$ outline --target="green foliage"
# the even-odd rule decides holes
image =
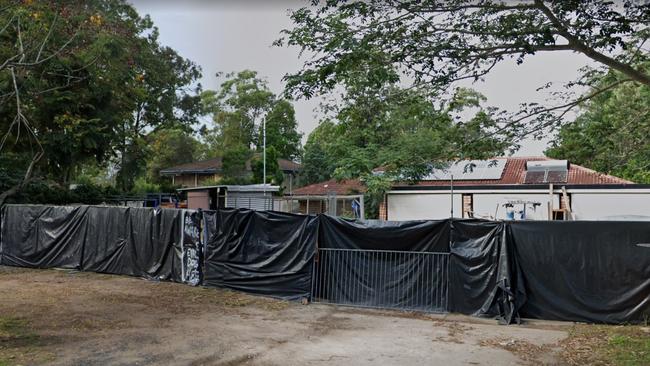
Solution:
[[[283,31],[283,36],[274,43],[280,46],[294,46],[308,56],[301,70],[286,77],[288,96],[309,98],[337,91],[341,87],[347,91],[367,89],[377,90],[380,85],[393,84],[404,75],[401,86],[426,88],[430,92],[449,92],[459,80],[479,81],[498,64],[506,60],[514,60],[518,64],[539,53],[571,50],[592,59],[601,72],[610,68],[621,72],[630,81],[650,86],[650,71],[640,63],[649,58],[644,52],[650,31],[650,12],[645,2],[635,0],[613,1],[530,1],[526,2],[453,0],[445,1],[395,0],[330,0],[292,11],[293,28]],[[517,111],[486,110],[483,116],[492,119],[492,134],[501,139],[520,139],[528,136],[543,137],[550,128],[559,126],[568,110],[580,103],[580,99],[563,96],[561,105],[551,106],[534,103],[523,103]],[[490,139],[469,138],[468,144],[460,144],[456,149],[448,151],[448,156],[468,154],[474,145],[491,144]],[[593,85],[587,77],[574,81],[566,80],[566,87]],[[473,129],[467,128],[462,131],[472,137]],[[478,150],[484,150],[486,146],[478,146]]]
[[[212,156],[217,156],[234,146],[248,146],[257,151],[261,151],[263,145],[262,130],[263,122],[266,121],[267,137],[267,146],[273,146],[281,158],[292,159],[298,158],[301,150],[300,143],[301,135],[296,131],[297,125],[294,108],[291,103],[284,99],[278,99],[269,89],[266,81],[258,77],[255,71],[245,70],[238,73],[226,74],[226,80],[222,83],[219,91],[205,91],[202,95],[202,102],[204,113],[211,114],[215,127],[205,131],[204,136]]]
[[[297,122],[295,116],[295,111],[291,103],[283,98],[275,102],[266,116],[266,146],[273,147],[278,157],[293,160],[299,158],[301,154],[301,142],[302,134],[297,132]],[[258,134],[255,143],[257,151],[261,151],[263,144],[263,130],[261,125],[258,129]]]
[[[135,180],[134,185],[131,192],[137,194],[143,194],[155,192],[162,192],[161,185],[159,184],[153,183],[149,181],[144,177],[140,177]]]
[[[245,70],[236,74],[234,73],[226,74],[226,80],[222,83],[218,92],[212,91],[205,91],[202,95],[202,103],[205,112],[212,114],[215,128],[208,132],[206,139],[211,146],[212,151],[224,151],[234,146],[252,146],[255,139],[255,129],[272,107],[275,96],[268,88],[266,81],[257,77],[257,72]]]
[[[557,138],[546,152],[549,157],[564,159],[593,169],[597,171],[621,177],[639,183],[650,183],[650,111],[650,87],[638,84],[629,83],[599,94],[584,105],[582,112],[575,121],[562,127]],[[607,85],[624,78],[620,73],[610,72],[596,80],[596,86]]]
[[[643,1],[627,0],[620,2],[590,1],[545,1],[525,2],[452,0],[444,1],[398,0],[333,0],[324,2],[315,2],[313,6],[295,10],[290,14],[295,28],[283,31],[283,37],[275,44],[295,46],[314,55],[299,73],[288,76],[289,90],[297,94],[310,97],[336,85],[336,75],[351,69],[351,65],[373,58],[379,49],[386,61],[399,65],[399,69],[417,81],[427,82],[430,86],[446,88],[452,82],[465,79],[477,80],[493,69],[494,65],[506,59],[514,59],[518,64],[539,52],[574,50],[610,67],[626,69],[624,65],[635,60],[620,58],[622,51],[638,49],[650,31],[650,13]],[[386,78],[386,69],[375,69],[368,79]],[[641,72],[640,79],[645,75],[645,83],[650,85],[650,74]],[[625,70],[632,77],[633,70]]]
[[[76,204],[101,204],[109,197],[121,195],[114,187],[110,186],[97,185],[90,183],[76,185],[75,189],[69,189],[60,185],[56,182],[43,180],[34,180],[25,186],[21,191],[7,199],[7,203],[47,204],[57,205]]]
[[[248,146],[241,145],[237,146],[233,146],[225,151],[222,159],[222,184],[247,184],[250,182],[250,178],[247,167],[252,156],[252,153]]]
[[[303,169],[300,176],[301,184],[306,185],[324,181],[330,179],[336,167],[336,163],[334,157],[337,138],[336,134],[337,127],[332,121],[322,121],[310,134],[305,145],[305,149],[303,159]]]
[[[200,159],[200,144],[192,135],[181,129],[163,129],[147,135],[148,157],[147,162],[148,180],[155,183],[161,183],[169,180],[161,177],[159,173],[161,169],[167,168],[178,165],[191,162]]]
[[[423,88],[400,88],[398,74],[381,53],[372,52],[368,57],[356,60],[332,75],[330,81],[342,87],[343,91],[337,104],[328,106],[333,115],[312,132],[305,146],[303,178],[306,184],[332,178],[341,179],[365,178],[373,186],[368,192],[369,216],[376,214],[382,192],[381,188],[387,189],[386,180],[416,181],[430,172],[435,166],[452,159],[467,158],[486,158],[501,154],[511,143],[507,136],[500,135],[495,122],[487,109],[481,106],[485,98],[475,91],[459,88],[448,101],[438,99],[436,95]],[[372,175],[372,170],[381,166],[385,176],[381,181]]]
[[[10,132],[8,141],[13,142],[2,150],[3,154],[9,151],[16,153],[32,152],[37,138],[46,152],[37,172],[41,178],[55,181],[63,187],[73,181],[83,168],[92,165],[112,165],[119,169],[118,183],[122,189],[128,190],[137,176],[145,173],[146,145],[145,135],[149,132],[174,127],[189,130],[200,110],[196,81],[201,76],[199,67],[158,43],[158,32],[149,17],[140,17],[131,5],[121,0],[92,0],[87,2],[65,1],[39,1],[9,2],[0,12],[0,65],[20,52],[19,34],[26,51],[24,63],[12,66],[16,71],[22,111],[35,132],[32,136],[23,128],[20,135],[17,128],[9,128],[17,109],[11,78],[11,68],[0,68],[0,133]]]
[[[5,191],[19,182],[22,178],[27,165],[26,161],[31,157],[26,153],[18,153],[8,152],[6,153],[0,154],[0,191]]]
[[[364,194],[365,216],[371,218],[377,218],[379,215],[379,209],[380,205],[385,198],[386,191],[389,191],[393,183],[393,179],[387,175],[379,175],[367,174],[362,179],[367,188],[366,194]]]
[[[437,162],[466,157],[486,158],[501,154],[509,144],[508,140],[490,136],[490,131],[495,127],[492,120],[480,107],[474,116],[463,122],[457,121],[453,116],[469,105],[466,100],[453,100],[447,105],[437,109],[429,95],[416,91],[409,91],[390,86],[379,91],[371,98],[360,99],[355,97],[343,100],[345,104],[336,116],[336,121],[325,121],[310,135],[305,146],[303,178],[307,184],[331,178],[344,179],[357,178],[371,173],[374,168],[381,167],[391,175],[402,180],[415,181],[428,174]]]
[[[289,101],[277,98],[268,88],[267,82],[257,76],[257,72],[245,70],[238,73],[228,73],[219,91],[205,91],[202,95],[202,103],[204,112],[213,116],[214,128],[205,130],[203,134],[207,147],[207,157],[222,156],[224,163],[222,183],[241,184],[253,182],[262,182],[262,166],[257,156],[263,152],[263,125],[266,121],[267,171],[268,181],[282,182],[282,175],[277,165],[277,158],[296,159],[301,155],[301,135],[297,131],[297,123],[293,106]],[[253,175],[249,176],[246,169],[248,163],[253,170]],[[257,157],[253,161],[248,161],[253,155]]]
[[[278,163],[279,154],[273,146],[267,147],[266,168],[266,183],[281,186],[283,182],[284,177]],[[253,157],[251,164],[253,175],[252,179],[254,183],[264,183],[264,165],[263,154],[259,153]]]
[[[103,202],[106,197],[120,194],[116,189],[106,184],[99,184],[86,175],[83,178],[76,181],[76,188],[70,191],[67,186],[63,186],[56,182],[37,178],[32,180],[19,192],[8,199],[6,203],[18,203],[65,204],[74,203],[97,204]],[[29,158],[29,154],[4,153],[0,155],[0,191],[4,191],[16,184],[22,179],[27,162]]]

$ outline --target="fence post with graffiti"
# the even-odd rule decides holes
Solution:
[[[201,241],[201,233],[202,211],[189,211],[185,210],[183,217],[182,260],[182,278],[183,282],[191,285],[196,286],[202,283],[202,275],[201,262],[203,257]]]

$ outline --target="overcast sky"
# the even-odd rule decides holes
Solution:
[[[297,49],[273,47],[272,42],[279,37],[281,29],[290,28],[292,24],[288,16],[288,10],[308,5],[305,1],[284,0],[280,1],[245,0],[235,1],[187,0],[183,1],[161,0],[133,0],[132,2],[141,15],[149,14],[160,31],[160,42],[177,50],[183,56],[199,64],[203,70],[202,83],[205,89],[217,89],[222,80],[215,77],[216,72],[229,72],[247,69],[258,71],[260,76],[266,78],[273,92],[279,93],[283,90],[282,78],[285,74],[297,71],[301,64]],[[487,104],[514,111],[521,102],[543,102],[547,96],[535,90],[549,81],[560,82],[575,79],[579,68],[587,64],[587,60],[584,56],[568,52],[553,52],[529,58],[521,65],[516,65],[514,61],[506,61],[498,65],[488,76],[484,82],[468,85],[481,92],[487,97]],[[316,100],[296,101],[295,106],[300,131],[306,135],[314,129],[318,122],[318,115],[314,110],[320,101]],[[516,155],[541,155],[547,142],[527,141]]]

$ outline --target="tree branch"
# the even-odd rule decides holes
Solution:
[[[503,132],[507,129],[516,125],[525,120],[535,116],[564,109],[564,111],[551,122],[546,123],[536,127],[532,130],[526,131],[526,133],[520,137],[531,134],[531,133],[550,126],[552,122],[556,122],[563,117],[572,109],[580,104],[624,83],[634,81],[633,79],[629,78],[619,80],[601,88],[598,88],[593,92],[572,101],[558,106],[540,109],[517,118],[506,123],[501,127],[483,137],[484,138],[488,138]],[[470,143],[479,141],[475,140]]]
[[[535,0],[535,6],[545,15],[558,31],[558,33],[564,37],[575,50],[584,54],[588,57],[613,69],[621,72],[637,82],[650,86],[650,76],[641,71],[599,52],[585,44],[577,37],[570,33],[568,29],[560,19],[556,17],[554,13],[544,4],[542,0]]]
[[[48,40],[53,32],[55,26],[59,15],[56,11],[55,17],[52,22],[50,26],[50,28],[47,34],[40,47],[36,57],[35,62],[38,62],[45,46],[47,44]]]

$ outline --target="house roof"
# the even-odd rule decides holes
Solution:
[[[545,157],[507,157],[505,166],[499,179],[477,180],[454,180],[454,186],[498,185],[525,185],[526,169],[526,163],[529,161],[538,161],[555,160]],[[576,164],[569,164],[566,185],[593,185],[634,184],[634,182],[594,171]],[[413,184],[416,186],[446,186],[450,185],[450,180],[424,180]],[[397,184],[394,186],[405,185],[407,184]]]
[[[454,180],[454,186],[497,186],[502,185],[511,187],[516,185],[529,186],[525,181],[526,173],[526,162],[531,161],[538,161],[555,160],[545,157],[509,157],[505,158],[506,162],[500,178],[496,179],[467,180]],[[567,179],[565,185],[632,185],[636,185],[634,182],[595,171],[576,164],[569,164]],[[314,184],[293,190],[293,195],[324,195],[330,193],[341,195],[359,192],[365,192],[366,188],[360,180],[350,180],[339,182],[335,180],[328,181]],[[396,183],[393,187],[403,187],[450,186],[450,180],[423,180],[414,184]]]
[[[296,172],[302,170],[302,166],[298,163],[290,160],[284,159],[278,159],[278,163],[279,167],[282,171],[289,172]]]
[[[176,174],[189,173],[208,174],[215,173],[222,168],[222,160],[221,156],[216,158],[183,164],[168,168],[162,169],[160,172],[161,175],[169,175]]]
[[[178,165],[173,167],[162,169],[160,172],[161,175],[196,174],[214,174],[222,170],[223,164],[221,156],[211,159]],[[301,164],[285,159],[278,159],[278,164],[281,170],[285,172],[295,172],[301,170]],[[250,163],[247,163],[247,169],[250,170]]]
[[[213,185],[209,186],[189,187],[177,189],[177,191],[198,191],[211,190],[217,188],[224,188],[228,191],[233,192],[278,192],[280,187],[275,185],[267,184],[254,184],[250,185]]]
[[[313,184],[299,188],[293,190],[293,195],[297,196],[302,195],[326,195],[328,194],[345,195],[362,193],[366,191],[366,187],[358,180],[344,180],[339,182],[334,179],[327,181]]]

